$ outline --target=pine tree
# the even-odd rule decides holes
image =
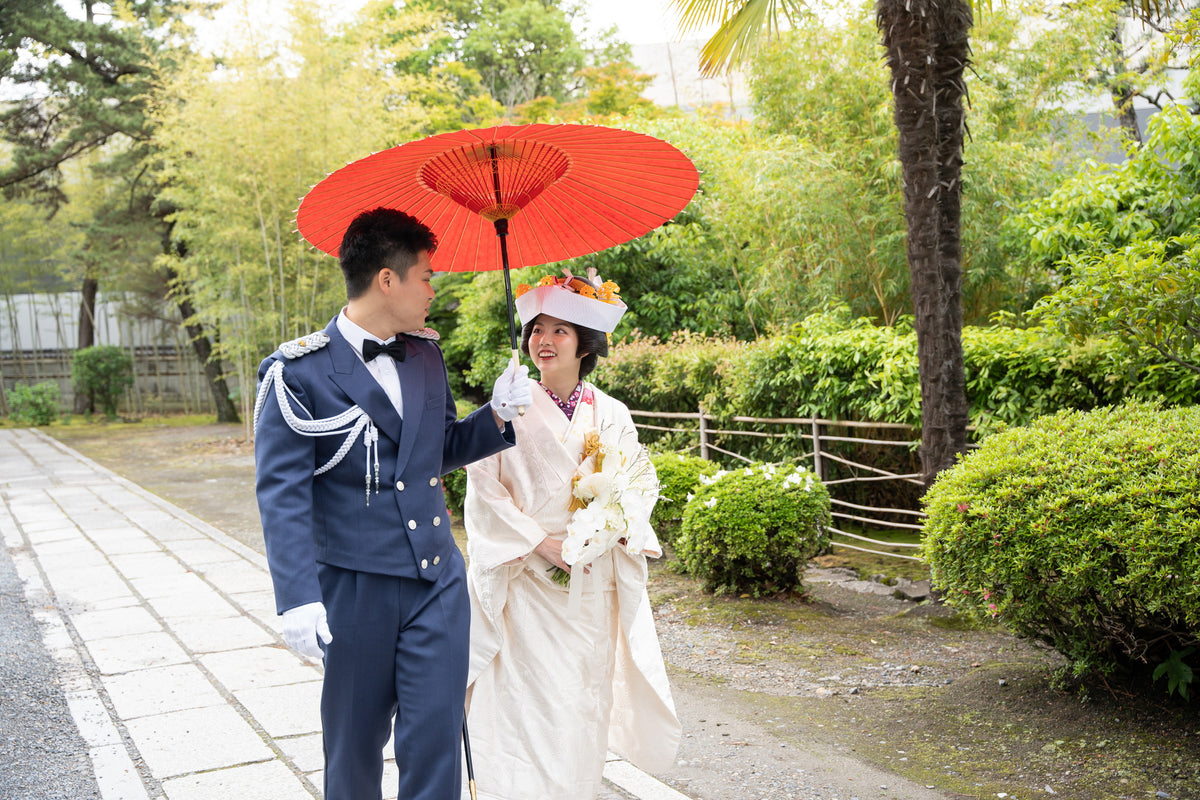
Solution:
[[[110,188],[90,224],[80,260],[84,269],[78,345],[81,349],[94,343],[95,299],[101,280],[134,257],[145,257],[145,242],[169,242],[169,224],[155,202],[156,189],[153,127],[146,108],[158,70],[171,67],[172,54],[187,32],[181,21],[186,12],[203,10],[203,4],[184,0],[135,0],[119,7],[82,0],[79,19],[54,0],[6,0],[0,7],[0,76],[16,88],[19,96],[0,112],[0,137],[11,146],[11,162],[0,170],[0,188],[9,196],[20,196],[43,205],[51,216],[69,200],[64,181],[64,166],[85,159]],[[220,421],[238,420],[219,366],[207,364],[211,332],[202,331],[192,341],[207,370]],[[189,323],[185,287],[174,290],[173,298]]]

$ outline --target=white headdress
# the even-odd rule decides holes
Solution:
[[[568,269],[563,270],[565,277],[544,276],[535,287],[524,284],[517,287],[515,304],[518,315],[523,325],[544,314],[605,333],[611,333],[628,308],[618,295],[619,287],[611,281],[602,281],[593,268],[588,270],[588,279],[572,275]]]

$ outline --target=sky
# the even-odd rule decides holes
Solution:
[[[588,21],[588,33],[597,33],[611,25],[617,25],[623,40],[633,45],[657,44],[680,40],[677,23],[677,14],[670,7],[670,0],[588,0],[585,4]],[[235,19],[243,16],[238,10],[243,6],[248,6],[253,17],[261,19],[277,18],[277,11],[285,7],[285,0],[227,0],[226,8],[219,12],[218,19]],[[362,5],[362,0],[325,0],[325,6],[347,16]],[[695,34],[687,38],[698,38]]]
[[[670,6],[671,0],[587,0],[585,4],[586,34],[589,38],[612,25],[617,25],[622,40],[636,47],[680,42],[685,39],[694,41],[711,35],[711,30],[690,33],[684,36],[679,33],[676,13]],[[219,11],[214,21],[194,20],[203,43],[207,42],[207,49],[221,50],[221,43],[231,30],[244,29],[246,16],[256,20],[263,29],[275,28],[287,4],[287,0],[226,0],[225,7]],[[363,5],[364,0],[323,0],[324,5],[334,11],[334,18],[347,18]],[[642,70],[658,74],[660,65],[638,63]],[[650,97],[658,102],[670,103],[665,86],[658,88],[664,97]],[[0,100],[6,99],[11,87],[0,82]],[[65,9],[78,9],[77,0],[61,0]]]
[[[597,31],[614,24],[618,26],[623,39],[631,44],[655,44],[678,40],[677,12],[671,9],[668,0],[591,0],[586,5],[591,29]]]

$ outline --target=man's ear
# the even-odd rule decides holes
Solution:
[[[389,294],[398,280],[398,276],[393,271],[386,267],[382,267],[375,277],[375,282],[382,292]]]

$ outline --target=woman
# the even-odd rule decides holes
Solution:
[[[606,752],[610,750],[653,772],[672,766],[680,733],[646,591],[647,557],[662,555],[648,519],[657,495],[653,470],[638,443],[627,407],[582,380],[607,351],[607,337],[625,310],[614,285],[567,275],[566,280],[547,276],[535,288],[519,287],[516,306],[523,325],[521,348],[540,372],[532,405],[515,423],[517,446],[469,466],[465,507],[472,616],[470,676],[467,698],[470,738],[479,796],[491,800],[589,800],[599,793]],[[598,507],[622,509],[603,531],[597,521],[613,518]]]

